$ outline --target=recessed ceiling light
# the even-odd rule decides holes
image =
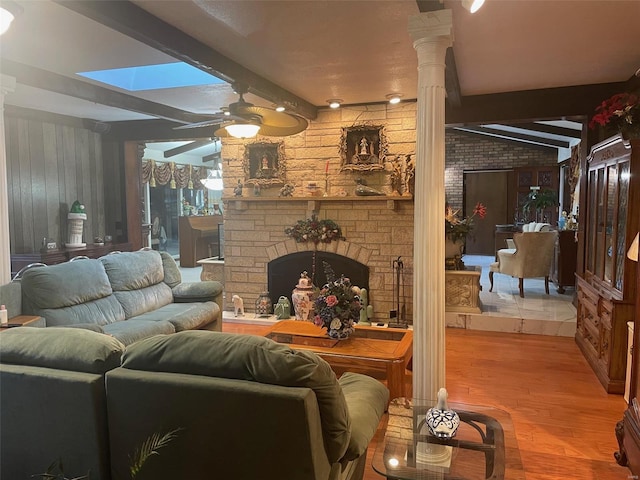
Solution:
[[[285,111],[285,107],[282,105],[276,105],[275,107],[275,111],[277,112],[281,112]]]
[[[402,95],[403,94],[396,93],[394,94],[390,94],[386,95],[386,97],[390,104],[396,104],[400,103]]]
[[[328,99],[327,102],[331,108],[335,109],[340,107],[343,100],[341,99]]]

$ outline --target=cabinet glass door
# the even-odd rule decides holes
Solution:
[[[596,206],[596,171],[592,169],[589,173],[588,187],[589,199],[587,213],[589,217],[587,237],[587,257],[586,270],[593,273],[595,270],[595,262],[596,254],[595,256],[596,221],[596,215],[597,211]]]
[[[597,171],[596,186],[596,197],[595,201],[596,209],[596,219],[595,224],[596,228],[595,243],[595,276],[601,279],[603,278],[604,263],[605,233],[605,200],[604,196],[605,174],[605,169],[600,167]]]
[[[617,195],[617,186],[618,178],[617,165],[614,164],[607,167],[607,180],[606,203],[606,210],[604,219],[605,229],[605,241],[604,245],[605,249],[605,257],[604,280],[610,284],[614,284],[615,275],[614,266],[616,249],[614,243],[615,235],[614,222],[616,213]]]
[[[626,229],[628,213],[628,199],[630,176],[630,162],[626,161],[619,164],[619,182],[618,193],[617,216],[616,249],[616,258],[615,263],[616,267],[614,284],[615,288],[621,291],[623,290],[624,269],[626,252],[627,248],[626,241]]]

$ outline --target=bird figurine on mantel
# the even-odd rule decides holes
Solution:
[[[431,408],[427,411],[426,422],[429,429],[434,436],[441,438],[451,438],[455,436],[460,423],[459,415],[454,411],[449,409],[447,401],[448,393],[445,388],[440,388],[437,395],[437,405]]]

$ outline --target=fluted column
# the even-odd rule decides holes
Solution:
[[[413,364],[413,397],[419,399],[435,399],[439,388],[445,386],[445,296],[444,292],[445,268],[445,248],[444,219],[445,203],[444,180],[445,152],[445,60],[446,50],[452,43],[452,11],[447,9],[415,15],[409,18],[409,32],[413,39],[418,58],[418,80],[416,134],[416,155],[415,178],[413,319],[414,331]]]
[[[0,284],[4,284],[10,281],[11,272],[10,249],[9,219],[8,210],[8,199],[7,166],[5,135],[4,112],[4,99],[6,94],[15,90],[15,78],[0,74]]]

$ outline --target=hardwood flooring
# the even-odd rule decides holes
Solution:
[[[621,419],[626,403],[621,395],[610,395],[606,393],[578,349],[572,338],[490,332],[448,328],[446,334],[446,383],[450,401],[493,406],[509,412],[512,419],[527,480],[554,480],[559,479],[594,480],[624,480],[631,478],[628,470],[616,464],[613,454],[618,448],[614,432],[616,423]],[[263,334],[268,327],[227,323],[222,327],[225,332]],[[370,458],[378,441],[384,436],[384,417],[369,450]],[[372,470],[369,457],[364,480],[379,480],[383,478]]]

